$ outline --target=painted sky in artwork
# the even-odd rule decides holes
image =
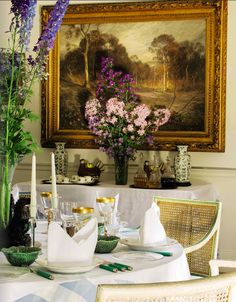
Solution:
[[[162,34],[166,34],[173,35],[177,42],[181,42],[186,40],[194,42],[201,42],[205,47],[205,41],[206,21],[203,19],[198,19],[194,20],[182,20],[164,21],[132,22],[100,24],[99,28],[102,33],[114,34],[125,47],[130,57],[135,54],[142,62],[150,64],[153,56],[148,50],[149,47],[154,37],[157,37]],[[68,25],[64,25],[61,29],[61,46],[61,56],[63,57],[66,52],[65,34],[68,28]],[[78,47],[80,40],[79,38],[66,41],[70,50]],[[91,26],[91,30],[97,28],[95,24]]]

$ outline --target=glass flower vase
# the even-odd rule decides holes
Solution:
[[[114,157],[115,169],[115,184],[118,185],[125,185],[127,184],[128,176],[128,158],[125,156],[116,156]]]
[[[0,153],[0,240],[0,248],[5,247],[20,245],[26,245],[26,240],[29,236],[27,233],[28,229],[26,229],[26,210],[24,210],[22,206],[26,204],[26,200],[20,203],[21,208],[17,206],[17,203],[15,204],[11,193],[12,189],[12,182],[16,166],[23,159],[24,155],[13,155],[14,159],[10,161],[9,155],[5,153]],[[22,216],[21,221],[19,218],[21,213],[20,210],[22,210]],[[16,220],[14,216],[17,216]],[[16,213],[16,208],[18,210]],[[28,241],[30,245],[30,241],[28,240]],[[20,200],[17,201],[20,202]]]
[[[9,224],[10,214],[11,195],[12,181],[16,165],[18,163],[16,160],[16,164],[12,164],[9,158],[6,154],[0,154],[0,230],[5,230]]]

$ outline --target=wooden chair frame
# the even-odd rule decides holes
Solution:
[[[236,268],[236,261],[232,260],[225,260],[217,259],[213,259],[209,261],[209,263],[211,271],[211,276],[215,276],[219,275],[219,269],[222,268]]]
[[[98,285],[96,298],[96,302],[144,302],[178,302],[176,301],[187,302],[193,301],[196,302],[208,301],[227,302],[236,302],[236,273],[228,273],[223,275],[186,281],[142,284],[104,284]]]

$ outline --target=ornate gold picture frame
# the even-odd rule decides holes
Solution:
[[[177,144],[188,144],[190,151],[204,151],[223,152],[225,145],[225,108],[226,86],[226,42],[227,20],[227,0],[217,0],[207,1],[203,0],[187,1],[183,0],[177,1],[164,0],[148,2],[106,3],[71,5],[68,8],[54,46],[50,54],[47,68],[49,75],[48,79],[42,83],[42,131],[41,142],[43,147],[53,147],[55,141],[67,141],[67,147],[76,148],[97,148],[94,142],[94,137],[88,129],[84,116],[85,102],[96,93],[96,81],[98,77],[101,57],[108,56],[113,58],[116,65],[133,76],[140,101],[151,105],[159,105],[170,108],[172,114],[169,122],[161,127],[154,135],[154,146],[144,146],[142,149],[175,150]],[[43,6],[42,11],[42,26],[47,22],[52,6]]]

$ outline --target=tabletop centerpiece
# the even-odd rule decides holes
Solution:
[[[147,105],[142,103],[135,93],[134,85],[134,79],[130,74],[114,70],[114,59],[109,58],[102,58],[101,68],[101,72],[98,79],[96,91],[96,97],[87,101],[85,109],[85,116],[88,121],[88,127],[96,137],[95,141],[99,146],[100,150],[106,152],[110,158],[114,158],[115,166],[115,183],[122,185],[127,184],[128,172],[128,160],[134,160],[137,149],[146,143],[153,144],[153,132],[157,131],[159,127],[167,122],[170,117],[170,111],[166,108],[158,106],[151,108]]]
[[[8,33],[8,48],[0,48],[0,70],[1,74],[0,81],[0,162],[0,229],[1,237],[7,234],[7,228],[11,219],[10,211],[11,183],[16,165],[25,155],[30,153],[37,148],[37,144],[31,133],[24,129],[25,121],[34,121],[37,117],[27,106],[31,100],[33,93],[33,84],[38,80],[47,78],[46,68],[47,60],[50,49],[53,48],[54,41],[66,10],[70,0],[58,0],[53,8],[48,21],[32,51],[29,50],[30,37],[37,4],[37,0],[11,0],[11,5],[10,12],[12,16],[11,22]]]

